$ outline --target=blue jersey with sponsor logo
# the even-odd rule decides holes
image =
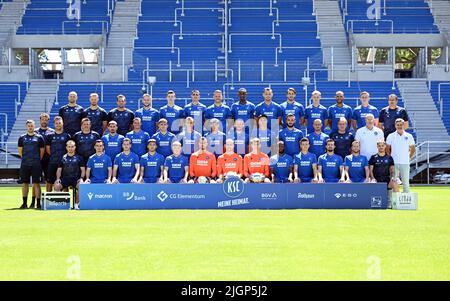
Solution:
[[[325,126],[325,122],[328,118],[328,113],[327,108],[322,105],[317,106],[317,107],[312,104],[308,106],[307,106],[305,110],[305,118],[307,121],[307,129],[308,133],[310,133],[314,132],[314,128],[313,126],[314,120],[319,119],[322,121],[322,128],[321,130],[323,131]]]
[[[224,150],[225,140],[226,142],[226,134],[220,131],[216,133],[208,132],[205,136],[208,142],[208,145],[207,150],[212,153],[216,156],[216,158],[222,154],[223,154]]]
[[[279,131],[279,140],[284,142],[286,155],[287,154],[293,156],[297,155],[300,151],[300,140],[304,137],[303,132],[296,128],[292,130],[288,129],[289,128],[285,128]]]
[[[340,173],[340,167],[341,167],[343,163],[343,159],[339,156],[335,154],[331,155],[329,155],[325,153],[325,154],[321,155],[318,160],[318,165],[323,167],[322,168],[322,177],[325,181],[326,182],[338,182],[340,178],[341,174]]]
[[[234,147],[234,152],[241,155],[244,155],[248,153],[249,145],[249,135],[245,132],[247,131],[238,132],[234,129],[233,129],[228,132],[227,139],[233,139],[234,141],[235,149]]]
[[[285,154],[279,155],[281,154],[273,155],[270,159],[270,168],[273,169],[273,173],[275,177],[275,182],[279,183],[283,183],[288,182],[289,175],[292,167],[293,165],[293,159],[291,155]]]
[[[122,150],[122,145],[124,137],[124,136],[121,135],[116,133],[114,136],[110,134],[107,134],[102,137],[102,142],[103,140],[105,150],[105,154],[109,156],[111,159],[113,163],[115,158]]]
[[[172,150],[171,147],[172,141],[175,137],[175,135],[169,132],[167,132],[164,134],[159,131],[153,135],[152,138],[156,140],[157,148],[157,152],[165,157],[166,157],[172,154]]]
[[[262,152],[270,156],[271,152],[272,140],[275,139],[271,130],[267,129],[265,130],[255,129],[257,130],[253,130],[250,136],[251,138],[255,138],[256,137],[260,139],[261,145],[261,152]]]
[[[353,112],[351,107],[345,104],[343,104],[341,108],[335,104],[328,108],[328,119],[331,119],[331,131],[337,131],[338,129],[338,122],[340,118],[344,117],[347,121],[347,129],[350,129],[351,120],[352,118]]]
[[[84,109],[82,117],[84,118],[86,117],[90,119],[91,123],[91,129],[101,135],[103,132],[103,122],[108,120],[107,119],[107,113],[103,108],[99,107],[98,108],[94,110],[89,107],[85,109]]]
[[[250,119],[254,118],[255,105],[247,100],[244,104],[241,104],[238,100],[238,102],[233,103],[231,107],[231,113],[232,117],[234,120],[241,119],[245,122]]]
[[[161,175],[161,168],[164,164],[164,156],[158,153],[156,151],[153,155],[149,153],[144,154],[141,158],[140,161],[140,166],[144,168],[144,173],[143,178],[145,183],[156,183],[159,177],[160,179]]]
[[[196,104],[194,104],[191,102],[184,107],[184,116],[187,117],[192,117],[194,120],[194,129],[199,132],[203,134],[203,126],[205,119],[206,106],[200,102]]]
[[[109,156],[105,154],[100,155],[94,154],[89,159],[87,163],[87,168],[90,168],[90,177],[91,183],[105,183],[108,177],[108,168],[112,168],[112,162]]]
[[[205,115],[205,119],[209,120],[213,118],[217,119],[221,122],[221,126],[220,130],[225,133],[228,129],[227,128],[227,119],[233,118],[232,117],[230,108],[226,105],[222,104],[218,106],[215,104],[211,104],[206,110]]]
[[[301,123],[300,125],[301,119],[301,118],[305,116],[305,110],[303,105],[295,101],[291,103],[287,101],[280,104],[280,106],[282,110],[282,116],[283,126],[286,127],[286,121],[287,115],[292,114],[295,116],[295,122],[294,127],[300,129]]]
[[[131,110],[127,109],[121,111],[116,108],[111,110],[108,114],[108,122],[113,120],[117,122],[117,128],[118,126],[117,133],[118,133],[124,136],[128,133],[133,122],[134,117],[134,113]]]
[[[156,124],[160,118],[160,114],[159,113],[156,109],[152,108],[146,109],[144,107],[139,109],[135,112],[135,117],[139,117],[141,119],[142,125],[141,127],[143,131],[147,132],[150,137],[156,132]]]
[[[379,118],[379,113],[377,108],[371,105],[369,105],[366,107],[359,105],[353,111],[353,115],[351,119],[356,120],[358,129],[367,125],[365,119],[368,113],[369,114],[373,114],[375,119]]]
[[[306,183],[311,182],[314,177],[313,165],[317,164],[317,158],[315,154],[309,152],[305,154],[301,152],[299,154],[295,156],[294,160],[294,164],[297,166],[297,170],[298,178],[299,176],[301,182],[305,182]]]
[[[63,118],[64,126],[64,131],[68,133],[68,134],[72,136],[77,132],[81,130],[81,121],[83,114],[83,109],[80,105],[70,106],[68,104],[63,106],[59,109],[58,115],[62,117]]]
[[[139,164],[140,162],[139,158],[135,153],[131,152],[127,155],[123,152],[121,152],[121,153],[117,155],[114,161],[114,165],[118,165],[117,174],[117,178],[120,183],[130,183],[131,181],[134,177],[136,173],[136,171],[135,164]]]
[[[143,155],[147,152],[147,144],[150,137],[148,133],[142,130],[138,131],[140,132],[131,131],[127,133],[126,137],[130,139],[132,143],[131,147],[131,151],[138,155],[139,157]]]
[[[182,124],[182,120],[185,116],[184,115],[184,109],[179,106],[176,105],[172,106],[166,105],[160,108],[160,118],[164,118],[167,119],[168,123],[168,131],[174,134],[178,134],[180,132],[180,128]]]
[[[201,137],[200,133],[196,131],[189,132],[185,131],[180,132],[175,138],[175,140],[180,142],[182,145],[182,154],[188,157],[189,158],[192,153],[198,150],[198,142]]]
[[[177,183],[181,181],[184,177],[185,173],[185,168],[189,166],[189,162],[186,156],[182,155],[177,156],[173,155],[170,155],[165,159],[164,166],[168,168],[168,177],[172,183]]]
[[[261,115],[266,115],[268,118],[268,128],[270,129],[272,128],[272,124],[273,122],[276,128],[276,126],[278,122],[277,119],[282,116],[282,108],[277,104],[273,102],[271,102],[268,106],[265,101],[263,101],[255,107],[255,117],[259,117]]]
[[[349,155],[345,157],[345,160],[344,165],[348,167],[348,171],[350,179],[353,182],[363,182],[366,178],[366,174],[365,169],[368,165],[368,160],[365,156],[361,155],[356,156],[354,155]]]
[[[326,152],[326,140],[330,137],[324,133],[319,134],[321,135],[315,133],[314,131],[307,136],[308,140],[309,138],[310,146],[309,151],[314,154],[315,154],[317,158]]]

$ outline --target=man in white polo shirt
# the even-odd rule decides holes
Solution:
[[[369,113],[365,116],[366,126],[358,129],[355,136],[355,140],[359,141],[361,145],[360,154],[364,156],[369,160],[371,156],[377,154],[378,151],[377,146],[377,142],[384,137],[383,131],[379,128],[375,127],[375,118],[373,114]]]
[[[395,166],[395,177],[398,178],[400,174],[403,185],[403,192],[410,192],[409,186],[410,164],[410,159],[415,153],[415,143],[414,139],[411,134],[406,132],[404,129],[405,122],[402,118],[398,118],[395,122],[396,131],[388,135],[386,142],[387,146],[386,152],[393,157]]]

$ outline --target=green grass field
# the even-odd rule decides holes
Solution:
[[[7,210],[19,206],[21,201],[19,188],[0,188],[0,280],[219,280],[450,280],[450,188],[421,188],[413,189],[419,193],[419,211],[367,210],[268,210],[236,211],[214,210],[194,211],[182,210],[150,211],[67,211]]]

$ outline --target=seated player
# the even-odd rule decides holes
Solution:
[[[155,133],[152,137],[152,138],[156,140],[157,146],[157,152],[162,155],[165,158],[173,153],[171,147],[172,141],[175,137],[176,136],[172,133],[168,131],[168,122],[166,119],[162,118],[158,121],[158,125],[159,131]]]
[[[140,172],[140,166],[139,157],[135,153],[131,152],[131,139],[127,138],[124,138],[122,146],[123,150],[122,152],[118,154],[114,160],[113,171],[113,176],[112,183],[138,183],[138,180]]]
[[[395,192],[399,192],[399,189],[397,181],[395,177],[395,170],[394,161],[392,157],[386,153],[386,144],[383,139],[377,142],[378,153],[372,156],[369,161],[369,170],[371,182],[386,183],[389,189],[391,189]]]
[[[317,173],[317,159],[315,154],[309,152],[310,143],[308,138],[303,137],[300,142],[301,152],[295,156],[294,161],[294,182],[299,184],[299,182],[303,183],[318,182]]]
[[[81,131],[75,133],[72,138],[76,144],[77,155],[78,153],[82,157],[84,161],[84,165],[86,165],[88,160],[91,155],[95,153],[94,147],[96,140],[101,139],[100,135],[96,132],[91,130],[91,123],[89,118],[83,118],[81,122]]]
[[[117,133],[118,126],[116,121],[113,120],[108,123],[108,133],[106,134],[102,137],[102,142],[103,140],[105,150],[105,154],[109,156],[112,162],[113,162],[116,156],[121,152],[124,136],[121,135]]]
[[[245,182],[249,182],[258,183],[262,182],[267,183],[271,182],[269,178],[270,174],[269,165],[269,158],[267,154],[261,152],[261,140],[258,138],[254,138],[250,141],[252,152],[244,156],[244,166],[243,173],[244,171]]]
[[[218,157],[217,164],[217,174],[218,176],[217,183],[222,183],[228,176],[233,176],[241,178],[243,173],[243,162],[242,157],[234,152],[234,147],[235,147],[233,139],[227,139],[225,145],[226,152],[222,155]]]
[[[150,138],[149,134],[141,129],[141,120],[138,116],[133,119],[133,130],[127,133],[126,137],[130,139],[132,144],[131,147],[131,151],[136,154],[137,154],[139,158],[146,153],[147,143]]]
[[[215,155],[207,150],[208,145],[208,141],[206,137],[200,137],[198,144],[200,149],[192,154],[189,160],[189,174],[191,178],[188,183],[216,183],[215,179],[216,175],[216,160]]]
[[[189,174],[189,162],[186,156],[181,153],[181,143],[178,141],[174,141],[172,144],[172,150],[173,154],[169,156],[165,159],[164,165],[163,178],[164,183],[187,183]]]
[[[285,143],[282,141],[278,141],[277,146],[278,144],[278,154],[271,157],[270,160],[270,169],[272,181],[274,183],[284,183],[293,182],[293,158],[289,155],[285,153]]]
[[[96,153],[89,158],[86,168],[86,180],[83,182],[87,184],[94,183],[94,184],[101,183],[111,183],[112,169],[112,162],[109,156],[104,153],[104,145],[102,140],[97,140],[94,147],[95,147]]]
[[[157,146],[155,139],[150,139],[147,146],[148,152],[141,157],[140,162],[140,174],[139,183],[163,183],[164,156],[156,152]]]
[[[360,154],[360,141],[353,141],[351,149],[352,153],[345,157],[344,166],[344,171],[347,183],[352,183],[370,182],[370,176],[369,172],[368,161],[366,157]]]
[[[343,170],[343,162],[342,158],[334,153],[335,143],[331,138],[326,141],[326,148],[327,152],[319,157],[318,162],[318,183],[324,183],[322,182],[328,183],[345,182]]]
[[[54,191],[68,191],[69,188],[73,188],[74,192],[78,190],[79,184],[83,183],[83,179],[85,175],[85,171],[84,160],[80,155],[76,154],[76,145],[73,140],[69,140],[66,144],[66,148],[67,152],[62,158],[59,164],[56,174],[56,180],[54,184]],[[74,207],[77,211],[79,208],[79,195],[77,192]]]

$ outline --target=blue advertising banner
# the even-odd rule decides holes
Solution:
[[[345,184],[247,184],[237,178],[229,178],[222,184],[88,184],[80,185],[80,210],[115,210],[138,209],[387,209],[387,188],[385,184],[369,183]]]

